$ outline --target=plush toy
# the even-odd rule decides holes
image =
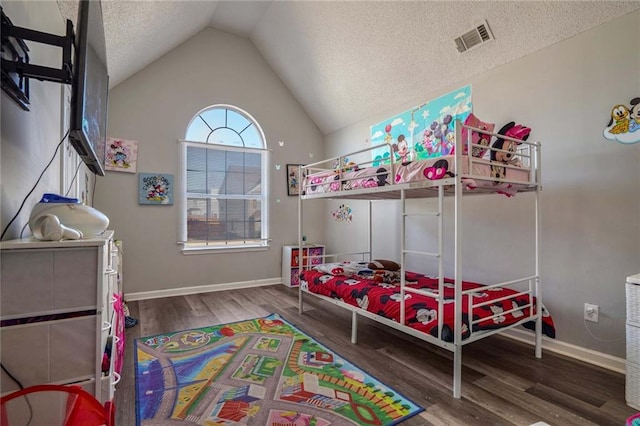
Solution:
[[[358,165],[354,162],[350,161],[348,163],[347,161],[343,167],[343,171],[346,172],[358,171],[359,169]]]
[[[381,270],[396,271],[400,270],[400,265],[394,261],[383,259],[376,259],[367,264],[367,268],[374,270]]]
[[[517,149],[519,143],[501,138],[497,138],[492,146],[490,157],[492,162],[491,176],[500,179],[504,179],[506,175],[506,168],[494,163],[499,163],[512,165],[520,167],[521,163],[520,159],[514,155]],[[531,129],[527,127],[512,121],[503,126],[498,132],[498,134],[523,141],[526,141],[530,135]]]
[[[358,171],[359,169],[358,165],[354,162],[349,160],[348,158],[344,158],[341,166],[340,163],[338,159],[335,160],[333,166],[336,171],[349,172],[354,171]]]

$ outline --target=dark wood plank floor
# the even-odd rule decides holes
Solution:
[[[135,425],[135,389],[133,345],[134,339],[150,335],[248,319],[277,313],[300,329],[425,408],[424,412],[404,422],[406,426],[429,425],[530,425],[537,422],[545,422],[551,425],[622,425],[636,411],[625,404],[624,375],[545,351],[542,359],[535,359],[533,347],[501,336],[493,336],[463,347],[463,374],[462,397],[459,401],[452,397],[452,353],[378,324],[365,318],[359,320],[358,345],[350,344],[351,313],[311,296],[305,296],[305,314],[299,315],[297,305],[297,290],[278,285],[265,287],[129,302],[130,315],[139,320],[139,324],[126,330],[126,350],[122,379],[116,388],[117,426]]]

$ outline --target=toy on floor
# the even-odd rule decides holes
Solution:
[[[124,326],[125,324],[125,328],[130,328],[138,324],[139,320],[130,316],[130,312],[128,307],[125,302],[124,306],[125,320]]]

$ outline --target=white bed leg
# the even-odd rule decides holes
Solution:
[[[357,342],[357,313],[354,311],[352,311],[352,329],[351,340],[352,344],[356,344]]]
[[[454,349],[454,369],[453,392],[453,397],[457,399],[461,399],[461,378],[462,373],[461,369],[462,365],[462,348],[460,345],[456,345]]]
[[[536,325],[535,348],[535,354],[536,358],[542,358],[542,320],[540,315],[536,320]]]
[[[299,296],[299,314],[302,314],[303,312],[303,291],[299,289],[298,288]]]

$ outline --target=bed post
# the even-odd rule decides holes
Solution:
[[[372,200],[369,200],[369,222],[368,241],[368,245],[369,259],[366,261],[370,262],[373,260],[372,247],[372,235],[373,231],[372,216]]]
[[[355,310],[352,310],[352,326],[351,343],[356,345],[357,341],[357,314]]]
[[[457,399],[461,399],[461,377],[462,373],[461,369],[462,365],[462,346],[458,344],[454,344],[454,366],[453,391],[453,397]]]
[[[454,372],[453,395],[458,400],[461,396],[462,338],[462,276],[461,269],[462,243],[460,216],[461,218],[462,190],[462,159],[461,157],[463,144],[461,124],[460,120],[456,120],[456,129],[455,166],[455,189],[454,212],[454,278],[455,282],[454,309]]]
[[[400,244],[401,250],[400,263],[401,267],[400,282],[400,310],[399,323],[402,325],[406,325],[405,299],[406,271],[405,261],[406,237],[406,220],[407,216],[406,211],[406,197],[405,190],[401,189],[401,203],[402,217],[401,221]]]
[[[535,274],[536,278],[535,285],[535,294],[537,298],[536,310],[537,320],[536,318],[535,353],[536,358],[542,358],[542,298],[540,280],[540,243],[539,239],[540,233],[540,212],[541,214],[540,201],[541,184],[540,175],[540,160],[541,158],[540,147],[539,141],[535,146],[536,183],[535,200]]]
[[[298,172],[298,238],[298,242],[299,268],[298,273],[302,272],[304,267],[303,262],[302,233],[303,226],[302,219],[302,203],[301,199],[304,188],[304,181],[302,180],[303,174],[302,167],[298,167]],[[299,310],[299,314],[303,314],[303,293],[300,282],[298,286]]]
[[[444,294],[444,214],[444,188],[441,184],[438,189],[438,294]],[[444,322],[443,318],[444,308],[444,299],[438,297],[438,339],[442,339],[443,326]]]

